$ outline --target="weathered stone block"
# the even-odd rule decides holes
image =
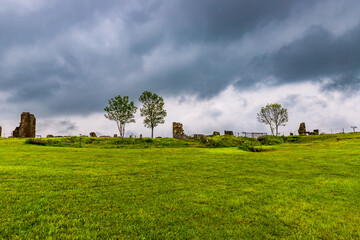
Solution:
[[[36,119],[34,115],[29,113],[30,112],[23,112],[21,115],[20,126],[16,128],[13,132],[13,137],[22,138],[35,138],[36,130]]]
[[[90,137],[97,137],[96,133],[94,132],[90,132],[89,136],[90,134]]]
[[[224,135],[232,135],[233,136],[234,135],[233,132],[234,131],[226,130],[224,131]]]
[[[315,135],[319,135],[319,129],[314,129],[313,131]]]
[[[302,122],[299,127],[298,131],[299,135],[304,134],[306,134],[306,127],[304,122]]]
[[[173,138],[181,139],[186,138],[186,135],[184,134],[183,125],[181,123],[173,122]]]
[[[216,136],[220,135],[220,132],[214,131],[212,135],[212,136]]]
[[[194,139],[200,140],[204,138],[205,138],[204,134],[194,134]]]

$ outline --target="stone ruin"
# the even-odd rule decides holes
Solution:
[[[205,135],[203,134],[194,134],[194,139],[200,140],[205,138]]]
[[[234,136],[234,135],[233,131],[225,130],[224,133],[224,135],[230,135]]]
[[[301,123],[300,124],[298,131],[299,135],[306,134],[306,130],[305,123],[303,122]]]
[[[29,113],[30,112],[23,112],[21,115],[21,117],[20,126],[16,128],[13,132],[12,136],[16,138],[35,138],[36,128],[36,119],[34,115]]]
[[[302,122],[299,127],[298,133],[300,134],[298,135],[306,135],[304,134],[311,135],[319,135],[320,131],[319,133],[319,129],[314,129],[313,132],[307,132],[306,129],[305,124],[306,123]]]
[[[220,134],[220,132],[214,131],[212,136],[219,136]]]
[[[89,136],[90,134],[90,137],[97,137],[96,133],[94,132],[90,132]]]
[[[182,124],[177,122],[173,122],[173,138],[179,139],[183,139],[187,137],[184,132],[183,127],[183,125]]]

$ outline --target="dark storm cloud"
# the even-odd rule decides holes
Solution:
[[[36,106],[36,110],[45,114],[88,114],[101,111],[109,98],[119,94],[129,95],[134,101],[143,90],[155,91],[166,96],[186,94],[196,95],[202,98],[211,98],[232,84],[240,89],[248,89],[263,81],[271,74],[277,83],[311,80],[315,78],[334,76],[333,80],[328,84],[328,89],[336,88],[340,85],[358,82],[359,48],[354,49],[359,41],[359,27],[339,36],[334,36],[322,26],[314,27],[307,31],[302,38],[266,52],[257,52],[258,46],[244,47],[242,41],[246,38],[261,36],[261,32],[281,31],[288,22],[297,22],[297,18],[306,18],[315,5],[314,1],[277,0],[269,1],[263,0],[243,1],[235,0],[163,1],[159,0],[139,1],[92,0],[86,1],[72,1],[68,0],[48,1],[37,0],[37,6],[29,9],[13,6],[0,12],[0,91],[8,93],[7,102],[19,106]],[[324,11],[328,11],[326,1],[318,1],[317,4],[324,3]]]
[[[280,83],[302,81],[308,80],[315,81],[321,81],[325,78],[329,78],[331,83],[325,83],[324,89],[337,89],[344,90],[350,87],[356,87],[357,90],[359,85],[360,63],[360,24],[356,27],[339,36],[335,36],[327,30],[320,26],[315,26],[308,30],[302,38],[283,47],[275,53],[265,57],[266,66],[270,69],[268,73],[273,75],[278,79]]]

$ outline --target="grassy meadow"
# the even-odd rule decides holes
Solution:
[[[24,139],[0,139],[0,239],[360,239],[360,134],[332,135],[295,137],[280,144],[261,146],[262,152],[243,151],[237,147],[219,147],[217,140],[209,143],[198,141],[181,141],[170,139],[143,140],[148,142],[121,141],[112,139],[99,139],[83,138],[81,149],[77,138],[44,140],[38,145],[26,144]]]

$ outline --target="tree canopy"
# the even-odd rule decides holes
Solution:
[[[153,139],[153,129],[160,124],[162,124],[165,122],[164,118],[166,117],[167,113],[165,109],[164,108],[164,102],[163,98],[154,93],[148,92],[150,91],[146,91],[142,93],[143,94],[139,97],[139,101],[143,103],[143,107],[141,109],[140,107],[141,116],[145,117],[144,122],[145,127],[150,128],[151,128],[151,136]]]
[[[120,95],[115,97],[108,100],[109,106],[105,107],[104,110],[106,112],[105,117],[116,122],[119,132],[121,138],[123,139],[125,135],[125,126],[127,123],[131,123],[135,122],[134,115],[136,113],[137,107],[135,106],[133,101],[129,102],[129,97],[127,96],[121,97]]]
[[[282,108],[281,104],[275,103],[273,104],[267,104],[264,108],[263,106],[258,114],[257,112],[257,118],[260,123],[263,123],[269,125],[271,130],[272,135],[278,136],[278,127],[281,126],[285,126],[285,123],[288,122],[288,116],[287,109],[283,108]],[[275,135],[274,133],[275,130]]]

